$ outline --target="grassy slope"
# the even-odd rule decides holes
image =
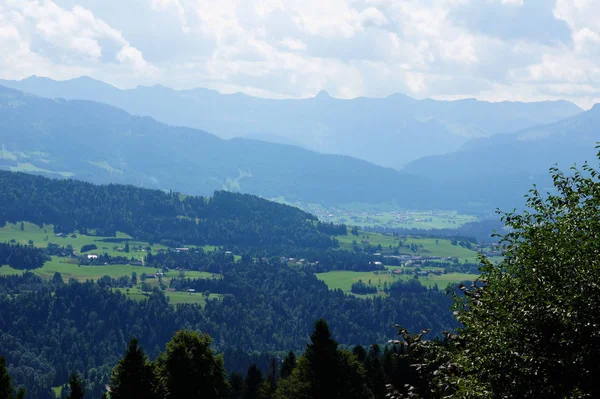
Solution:
[[[368,244],[362,244],[361,241],[368,241],[371,246],[381,245],[384,251],[389,251],[389,246],[397,247],[401,238],[404,246],[398,250],[400,254],[427,256],[454,257],[460,258],[461,261],[467,260],[474,263],[478,262],[476,252],[457,245],[452,245],[450,240],[444,239],[410,237],[406,236],[402,237],[398,237],[388,236],[376,233],[369,233],[360,231],[358,237],[349,234],[346,236],[336,236],[340,243],[340,247],[346,249],[352,249],[352,242],[356,241],[360,247]],[[405,246],[415,244],[419,247],[416,253]],[[419,246],[423,244],[423,249]]]
[[[73,239],[70,235],[59,237],[54,236],[54,229],[53,225],[45,225],[41,228],[38,226],[25,221],[23,232],[20,228],[20,223],[14,224],[8,224],[4,227],[0,227],[0,242],[8,242],[13,239],[20,244],[28,244],[28,240],[33,240],[34,246],[45,248],[50,243],[54,243],[63,246],[71,245],[77,254],[83,245],[94,244],[99,248],[89,253],[107,253],[111,256],[123,256],[132,257],[140,259],[146,252],[144,248],[141,252],[132,251],[129,253],[115,251],[117,247],[124,247],[125,243],[118,243],[102,242],[101,240],[105,238],[114,238],[116,237],[106,237],[90,236],[78,234]],[[145,248],[150,244],[146,242],[136,241],[129,241],[130,248],[141,246]],[[167,250],[167,247],[156,244],[152,246],[152,251],[155,255],[159,249]],[[117,233],[116,238],[124,238],[131,239],[129,235],[122,233]]]
[[[366,284],[371,280],[371,285],[375,286],[381,291],[386,283],[390,284],[399,281],[406,281],[415,278],[411,275],[376,274],[377,272],[330,271],[330,272],[316,274],[317,278],[325,282],[330,289],[340,289],[347,293],[351,293],[351,285],[361,280]],[[444,289],[449,283],[456,283],[467,280],[473,280],[477,275],[460,273],[453,273],[439,276],[432,275],[425,277],[419,277],[419,281],[424,285],[428,287],[432,287],[437,284],[440,289]],[[381,296],[384,293],[380,292]]]

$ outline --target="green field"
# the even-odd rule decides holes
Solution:
[[[371,233],[360,231],[358,237],[351,234],[336,237],[339,241],[341,249],[352,249],[354,240],[360,248],[368,245],[375,246],[381,245],[383,252],[390,253],[390,245],[395,249],[402,240],[403,246],[398,249],[399,254],[413,255],[418,256],[438,256],[443,258],[450,257],[454,257],[474,263],[478,263],[477,252],[457,245],[452,245],[451,241],[446,239],[425,238],[411,237],[407,236],[397,237],[375,233]],[[413,252],[409,247],[414,243],[417,247],[417,251]],[[363,245],[362,241],[369,242]]]
[[[165,290],[163,292],[168,299],[171,305],[184,304],[196,304],[205,307],[207,298],[203,293],[190,293],[186,292]],[[149,294],[145,294],[137,287],[128,291],[123,288],[114,288],[113,291],[119,291],[124,294],[130,299],[137,300],[143,300],[148,298]],[[215,294],[211,293],[208,297],[209,300],[218,299],[222,299],[222,294]]]
[[[388,273],[368,272],[340,271],[333,271],[329,272],[316,274],[317,278],[324,282],[330,290],[340,289],[346,293],[351,294],[351,285],[361,280],[365,283],[376,287],[380,290],[379,295],[383,295],[383,290],[385,283],[390,284],[399,281],[405,281],[415,278],[411,275],[396,275]],[[457,283],[467,280],[473,280],[478,276],[473,274],[457,273],[452,273],[439,276],[431,275],[424,277],[419,277],[419,281],[424,285],[431,288],[437,284],[438,288],[445,289],[449,283]]]
[[[113,238],[132,239],[129,235],[122,233],[117,233],[115,237],[111,237],[89,236],[80,234],[59,236],[55,236],[53,225],[44,225],[41,229],[39,226],[25,222],[21,231],[21,223],[13,224],[8,224],[4,227],[0,227],[0,242],[8,242],[14,239],[17,243],[26,244],[31,240],[36,247],[46,248],[50,242],[63,246],[71,245],[77,254],[83,245],[94,244],[99,248],[90,252],[102,254],[106,253],[112,256],[123,256],[132,257],[140,259],[146,254],[146,249],[150,243],[139,241],[129,240],[130,252],[126,253],[118,250],[119,247],[124,247],[125,243],[118,243],[102,242],[102,239],[109,238]],[[151,247],[154,254],[160,249],[166,250],[167,247],[155,244]]]
[[[147,295],[141,291],[141,274],[153,275],[157,269],[148,267],[125,265],[87,266],[78,266],[77,263],[65,258],[52,257],[52,260],[48,262],[41,268],[32,270],[33,273],[43,278],[48,279],[52,278],[56,272],[59,272],[65,282],[72,278],[79,281],[96,280],[104,276],[108,276],[112,278],[118,278],[124,276],[130,276],[134,272],[137,274],[138,284],[127,292],[126,288],[114,288],[126,294],[129,298],[139,300],[147,298]],[[202,293],[192,293],[164,290],[165,295],[169,298],[170,304],[174,305],[182,303],[191,303],[205,305],[206,299]],[[223,278],[219,274],[197,271],[185,271],[183,272],[171,270],[165,274],[162,280],[163,284],[168,287],[171,279],[182,275],[187,278]],[[0,275],[12,275],[25,273],[24,271],[11,268],[9,265],[0,266]],[[155,278],[144,281],[152,288],[159,285],[159,280]],[[218,298],[223,297],[218,294],[210,294],[209,299]]]
[[[80,281],[92,280],[96,280],[104,276],[108,276],[112,278],[117,278],[123,276],[130,276],[135,271],[139,280],[142,273],[153,274],[157,271],[155,268],[127,265],[84,266],[80,266],[72,260],[66,258],[52,257],[51,261],[45,263],[42,268],[31,270],[34,274],[47,279],[52,278],[57,271],[62,275],[64,281],[68,281],[71,277]],[[220,278],[223,276],[206,272],[196,271],[186,271],[182,274],[187,278]],[[0,267],[0,275],[20,274],[24,271],[14,269],[9,266],[5,265]],[[165,274],[164,280],[168,283],[169,279],[174,277],[178,277],[181,272],[172,270]]]

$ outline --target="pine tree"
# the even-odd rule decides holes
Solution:
[[[66,399],[83,399],[85,392],[85,390],[82,385],[82,381],[80,375],[77,373],[72,373],[69,379],[68,386],[69,384],[69,394]]]
[[[245,390],[244,399],[256,399],[259,391],[259,389],[263,380],[261,370],[253,363],[248,369],[246,378],[245,379]]]
[[[238,373],[233,372],[230,376],[229,381],[230,391],[229,395],[229,399],[243,399],[245,386],[244,378]]]
[[[11,399],[13,396],[13,389],[10,374],[9,376],[5,358],[0,357],[0,399]]]
[[[385,381],[381,359],[381,353],[379,345],[375,344],[370,347],[365,363],[366,374],[369,387],[375,398],[376,399],[384,399],[386,395],[385,385]]]
[[[338,388],[337,373],[339,360],[337,348],[338,344],[333,338],[328,325],[322,318],[315,323],[314,330],[310,338],[311,342],[307,347],[304,355],[308,361],[309,371],[309,380],[311,388],[311,396],[316,399],[337,397]]]
[[[12,385],[12,381],[10,376],[8,372],[8,368],[4,357],[0,357],[0,399],[23,399],[25,396],[25,390],[21,388],[18,391],[16,395],[14,395],[14,389]]]
[[[291,374],[293,370],[296,366],[296,356],[294,352],[290,351],[284,359],[281,366],[280,375],[281,378],[286,378]]]
[[[120,399],[129,398],[134,399],[153,398],[157,397],[155,390],[157,383],[153,367],[146,355],[138,344],[137,338],[133,338],[130,342],[125,354],[114,369],[110,381],[110,395],[111,399]]]

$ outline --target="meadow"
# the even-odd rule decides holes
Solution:
[[[71,277],[79,281],[97,280],[104,276],[108,276],[115,279],[124,276],[131,276],[135,271],[138,281],[137,285],[129,289],[121,288],[114,288],[121,291],[131,299],[140,300],[147,298],[148,294],[142,292],[141,274],[153,275],[157,270],[153,268],[139,266],[125,265],[80,266],[73,260],[65,258],[52,257],[51,261],[45,263],[42,268],[30,271],[44,279],[51,279],[57,271],[66,283]],[[207,298],[201,293],[192,293],[172,291],[167,289],[163,291],[172,306],[182,303],[192,303],[204,306]],[[168,287],[171,279],[181,275],[187,278],[223,278],[219,274],[197,271],[177,271],[171,270],[162,277],[163,284]],[[0,276],[21,274],[25,271],[13,269],[9,265],[0,266]],[[159,285],[159,280],[155,278],[145,280],[150,289]],[[220,294],[210,294],[209,299],[222,298]]]
[[[203,308],[206,304],[207,300],[211,300],[215,299],[220,300],[223,296],[220,294],[216,294],[210,293],[208,297],[199,292],[191,293],[179,291],[173,291],[168,289],[163,291],[168,300],[170,305],[187,304],[192,304],[199,305]],[[118,291],[125,295],[130,299],[135,300],[144,300],[148,298],[149,294],[142,292],[140,288],[138,287],[133,289],[113,288],[113,291]]]
[[[359,235],[355,236],[351,234],[336,237],[339,241],[341,249],[352,249],[354,240],[360,247],[381,245],[383,251],[390,253],[390,246],[395,249],[402,242],[402,247],[398,248],[399,254],[413,255],[418,256],[438,256],[443,258],[450,257],[456,257],[463,261],[466,260],[472,263],[478,263],[477,252],[458,245],[452,245],[451,240],[447,239],[425,238],[406,236],[397,237],[374,233],[359,231]],[[416,253],[411,249],[410,246],[416,247]],[[368,244],[362,244],[363,241],[368,242]]]
[[[365,284],[377,287],[378,291],[378,295],[384,295],[383,291],[385,284],[391,284],[398,281],[407,281],[415,277],[412,275],[397,275],[386,272],[365,272],[343,271],[333,271],[324,273],[317,273],[316,277],[325,283],[329,289],[334,290],[339,289],[350,295],[352,284],[362,280]],[[440,289],[445,289],[450,284],[458,283],[466,280],[471,281],[476,279],[477,275],[473,274],[459,273],[452,273],[438,276],[430,274],[428,277],[418,277],[419,281],[425,286],[430,288],[436,286]],[[434,268],[423,268],[423,270],[436,269]],[[359,297],[366,297],[362,295]]]
[[[148,242],[138,241],[133,240],[132,237],[124,233],[118,232],[115,237],[92,236],[75,233],[75,234],[56,236],[53,225],[47,224],[41,227],[24,221],[22,230],[21,223],[11,224],[7,224],[3,227],[0,227],[0,242],[9,242],[13,240],[18,243],[26,245],[32,240],[34,246],[42,248],[46,248],[50,242],[63,246],[71,245],[75,253],[79,253],[80,249],[85,245],[95,244],[98,248],[90,252],[102,254],[106,253],[111,256],[122,256],[133,257],[140,260],[146,254],[146,250],[149,246],[155,255],[159,250],[167,250],[166,246],[155,244],[151,246]],[[124,247],[125,242],[120,243],[104,242],[103,239],[113,239],[115,238],[129,241],[130,252],[126,253],[117,249]]]

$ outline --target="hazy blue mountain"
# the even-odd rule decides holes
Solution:
[[[523,204],[522,196],[536,183],[541,189],[548,190],[553,186],[547,169],[556,164],[565,172],[576,163],[580,165],[586,160],[597,166],[595,144],[600,141],[600,105],[596,105],[591,110],[555,123],[528,128],[512,134],[501,134],[489,138],[474,140],[464,145],[460,150],[450,154],[426,157],[408,164],[402,171],[417,175],[434,182],[443,189],[449,202],[459,203],[486,204],[490,206],[502,206],[506,208]]]
[[[225,140],[200,130],[166,125],[148,117],[137,117],[109,105],[79,100],[47,99],[0,86],[0,168],[34,172],[50,176],[72,177],[98,183],[129,183],[150,188],[169,189],[186,193],[206,195],[218,189],[232,189],[269,198],[283,197],[287,200],[311,203],[340,204],[355,202],[379,203],[396,201],[401,205],[409,207],[423,207],[433,198],[432,189],[427,181],[391,169],[378,166],[346,156],[322,154],[292,146],[240,138]]]
[[[0,81],[2,85],[49,98],[83,99],[101,102],[121,108],[132,114],[150,116],[164,123],[201,129],[225,138],[250,136],[277,143],[293,143],[319,152],[348,155],[380,165],[399,168],[423,156],[448,153],[457,150],[470,139],[519,130],[541,124],[554,122],[580,113],[582,109],[566,101],[527,103],[508,102],[492,103],[470,99],[456,101],[416,100],[404,95],[398,94],[383,98],[359,98],[351,100],[334,99],[323,91],[313,98],[293,100],[273,100],[256,98],[241,94],[222,94],[207,89],[175,90],[160,86],[140,87],[130,90],[122,90],[87,77],[64,81],[55,81],[45,78],[32,77],[19,81]]]

